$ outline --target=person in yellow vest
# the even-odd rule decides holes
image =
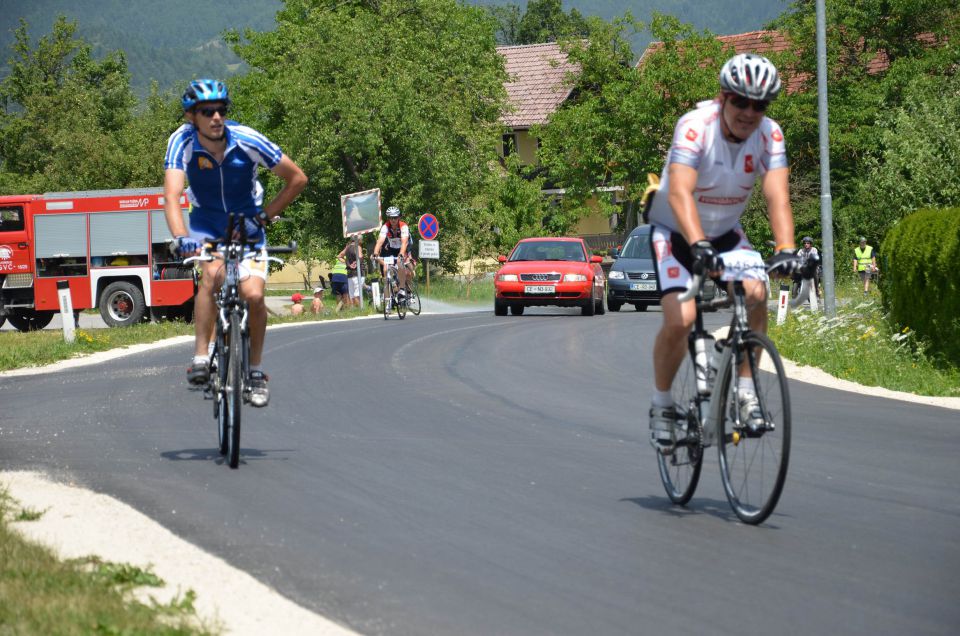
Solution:
[[[859,275],[863,284],[863,291],[865,295],[869,293],[869,287],[871,278],[874,273],[878,272],[874,250],[872,246],[868,245],[865,236],[859,237],[859,246],[854,249],[855,255],[853,262],[854,272]]]
[[[348,284],[348,268],[344,256],[338,255],[335,260],[334,264],[330,271],[330,275],[331,287],[334,295],[338,300],[336,307],[337,312],[341,311],[344,305],[350,306],[350,301],[348,293],[349,289]]]

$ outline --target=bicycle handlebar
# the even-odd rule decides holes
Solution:
[[[693,299],[699,291],[704,279],[703,274],[694,274],[687,290],[678,296],[678,301],[683,302]],[[798,272],[803,280],[808,280],[814,277],[820,262],[820,258],[810,257]],[[765,262],[765,268],[768,274],[777,266],[771,266],[769,262]]]

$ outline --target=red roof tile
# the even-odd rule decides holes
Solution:
[[[555,42],[529,45],[500,46],[496,49],[505,59],[505,66],[510,79],[505,86],[513,111],[504,113],[501,120],[509,127],[521,129],[546,122],[549,117],[570,94],[574,86],[568,79],[568,73],[577,70],[577,66],[569,62],[566,55]]]

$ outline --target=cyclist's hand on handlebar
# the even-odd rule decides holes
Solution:
[[[777,273],[784,276],[790,276],[797,272],[801,269],[802,263],[796,249],[781,249],[774,254],[767,262],[771,273]]]
[[[182,258],[198,254],[200,252],[202,245],[197,239],[187,236],[176,237],[176,242],[174,248],[175,252],[178,257]]]
[[[722,262],[716,249],[709,241],[705,240],[695,242],[691,247],[691,251],[693,258],[693,273],[702,275],[708,273],[717,271],[722,268]]]

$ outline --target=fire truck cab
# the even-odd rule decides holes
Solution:
[[[128,189],[7,196],[0,196],[0,326],[5,319],[22,332],[47,326],[59,308],[57,281],[68,281],[73,310],[98,309],[104,321],[111,326],[128,326],[149,318],[161,317],[191,319],[196,282],[194,270],[172,256],[168,242],[172,237],[165,221],[162,189]],[[182,198],[180,204],[187,223],[188,207]]]

